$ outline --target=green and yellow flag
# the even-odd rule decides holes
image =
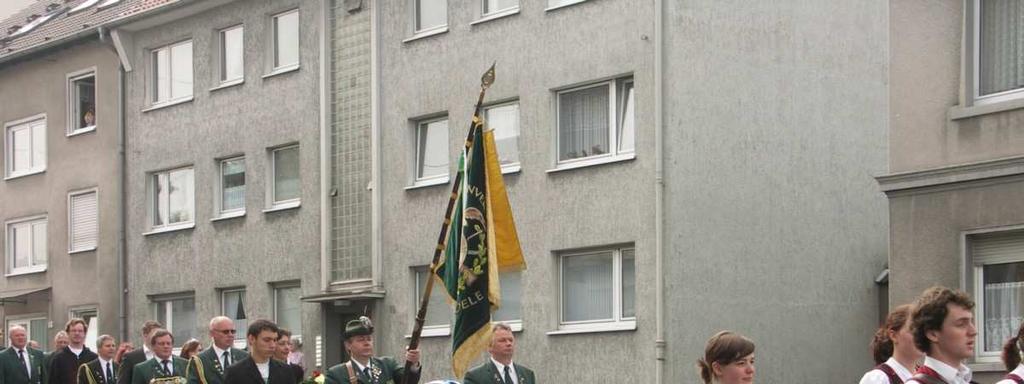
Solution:
[[[488,345],[491,333],[491,314],[501,306],[501,294],[498,272],[524,269],[525,265],[502,175],[492,131],[485,131],[478,104],[473,117],[471,143],[460,157],[459,171],[464,177],[456,178],[463,181],[457,192],[456,208],[452,211],[451,224],[447,235],[445,254],[435,271],[454,306],[456,317],[452,340],[452,367],[456,377],[462,377],[470,364]]]

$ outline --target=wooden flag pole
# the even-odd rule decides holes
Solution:
[[[452,189],[435,249],[429,271],[431,275],[435,274],[438,263],[446,247],[446,238],[457,199],[463,173],[457,172]],[[420,303],[410,341],[407,350],[417,349],[425,321],[426,314],[435,279],[431,277],[427,281]],[[495,65],[493,64],[481,79],[481,87],[474,111],[474,117],[479,116],[486,91],[495,80]],[[473,146],[473,132],[483,123],[474,119],[466,139],[464,149],[467,150]],[[417,384],[409,381],[410,374],[403,374],[402,384]],[[405,372],[409,373],[412,368],[412,362],[405,361]]]

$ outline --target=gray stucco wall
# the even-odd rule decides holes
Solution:
[[[0,181],[0,222],[40,214],[47,214],[47,235],[48,259],[46,272],[27,275],[10,276],[0,279],[0,290],[13,290],[52,287],[49,304],[39,301],[41,296],[31,295],[28,305],[8,304],[1,307],[5,318],[19,314],[44,313],[53,324],[49,338],[67,322],[70,307],[95,306],[99,313],[99,329],[100,333],[118,334],[117,258],[120,190],[117,146],[118,140],[118,61],[110,47],[90,40],[22,61],[0,67],[0,124],[44,113],[47,120],[47,165],[44,173]],[[68,253],[68,192],[95,187],[98,191],[99,233],[97,250],[72,254]],[[96,67],[97,129],[92,132],[69,137],[67,133],[67,75],[91,67]],[[6,224],[0,236],[0,255],[6,248]],[[5,149],[0,147],[0,160]]]
[[[273,282],[301,281],[304,295],[319,291],[319,114],[318,1],[268,1],[235,2],[134,33],[134,46],[130,54],[135,70],[128,74],[127,115],[129,164],[127,168],[130,307],[129,316],[135,338],[142,323],[153,316],[152,295],[186,292],[195,292],[197,336],[207,345],[206,321],[220,312],[220,288],[245,287],[248,319],[273,318]],[[194,166],[195,194],[195,229],[148,235],[147,180],[149,173],[187,165]],[[148,49],[186,38],[193,38],[194,101],[146,112],[147,104]],[[268,149],[290,143],[299,143],[301,208],[266,213],[270,160]],[[265,55],[269,52],[270,16],[299,6],[300,17],[300,70],[266,78]],[[211,44],[218,28],[244,23],[244,84],[215,91]],[[241,154],[246,158],[246,216],[213,223],[219,159]],[[302,304],[302,320],[308,363],[312,363],[311,341],[319,332],[319,309],[311,304]]]

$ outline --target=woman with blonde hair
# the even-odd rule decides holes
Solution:
[[[913,334],[910,329],[910,316],[912,305],[906,304],[898,307],[889,313],[884,324],[877,330],[870,344],[870,349],[876,365],[873,369],[864,374],[859,384],[902,384],[910,379],[923,355],[916,347],[913,340]]]
[[[755,346],[753,342],[742,335],[729,331],[721,331],[712,336],[708,341],[705,348],[704,357],[697,361],[697,366],[701,379],[704,384],[716,383],[721,384],[752,384],[755,372],[754,361],[754,354]]]

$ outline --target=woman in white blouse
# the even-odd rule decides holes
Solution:
[[[1022,365],[1022,349],[1024,349],[1024,322],[1018,329],[1016,335],[1007,341],[1003,348],[1002,356],[1002,360],[1006,368],[1009,372],[1004,379],[995,384],[1024,384],[1024,365]]]
[[[913,307],[909,304],[898,307],[888,314],[885,324],[877,330],[870,345],[872,354],[877,366],[865,374],[859,382],[861,384],[901,384],[910,379],[924,355],[914,345],[913,336],[910,330],[910,314]]]

